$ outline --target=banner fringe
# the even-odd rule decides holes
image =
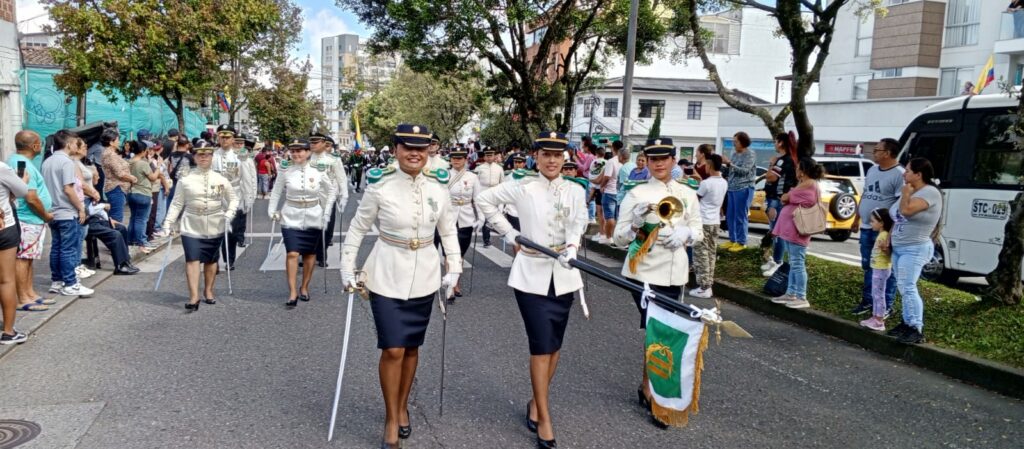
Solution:
[[[709,340],[709,333],[708,326],[704,326],[697,352],[694,370],[694,380],[693,391],[690,404],[685,410],[678,410],[662,407],[652,400],[651,403],[652,414],[656,419],[665,424],[674,427],[687,427],[690,413],[699,414],[699,404],[701,381],[701,374],[704,367],[703,354],[708,346]]]
[[[629,260],[628,265],[631,273],[636,273],[638,265],[650,250],[650,249],[656,241],[660,230],[660,225],[649,232],[643,244],[636,253],[634,257]]]

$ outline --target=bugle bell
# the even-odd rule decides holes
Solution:
[[[684,205],[677,197],[669,195],[663,198],[657,203],[650,206],[650,212],[655,212],[660,222],[660,227],[665,227],[671,224],[672,219],[676,216],[682,214],[684,210]]]

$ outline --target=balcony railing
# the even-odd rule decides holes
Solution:
[[[1024,38],[1024,10],[1020,10],[1013,12],[1006,12],[1002,14],[1001,20],[999,40],[1008,40]]]

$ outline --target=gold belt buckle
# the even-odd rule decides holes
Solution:
[[[420,240],[415,238],[409,240],[409,248],[412,250],[417,250],[420,246]]]

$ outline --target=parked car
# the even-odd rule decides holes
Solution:
[[[826,228],[826,234],[834,241],[841,242],[849,239],[852,233],[856,231],[854,224],[860,198],[860,194],[855,188],[851,179],[845,177],[826,175],[819,183],[821,194],[821,201],[828,209]],[[748,215],[750,223],[768,224],[769,220],[766,211],[765,187],[766,183],[766,177],[762,176],[756,179],[754,198],[751,203]]]
[[[834,176],[846,177],[852,181],[858,193],[863,192],[864,180],[869,169],[875,165],[873,161],[863,158],[859,155],[853,156],[821,156],[817,155],[813,158],[824,167],[826,174]]]

